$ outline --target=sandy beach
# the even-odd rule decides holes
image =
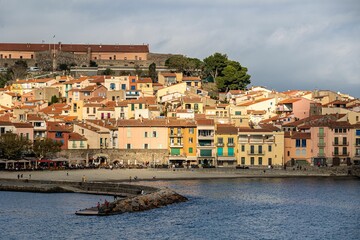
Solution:
[[[306,171],[289,169],[285,170],[279,169],[252,169],[178,169],[175,170],[171,169],[98,169],[70,170],[24,171],[4,171],[0,172],[0,179],[18,179],[19,174],[23,176],[22,179],[41,180],[64,181],[81,181],[84,176],[87,181],[125,181],[129,182],[131,177],[133,182],[135,177],[139,181],[169,180],[190,179],[208,179],[231,178],[256,177],[322,177],[347,176],[347,172],[342,169],[330,169],[326,168],[322,169],[313,168]]]

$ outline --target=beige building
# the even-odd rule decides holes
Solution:
[[[238,142],[239,146],[238,147],[239,151],[238,156],[241,165],[250,166],[266,166],[270,165],[275,166],[284,166],[284,132],[282,132],[278,129],[274,127],[265,127],[257,129],[247,128],[239,128]]]

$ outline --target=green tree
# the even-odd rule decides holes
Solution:
[[[105,75],[113,75],[115,72],[110,68],[105,68],[107,69],[103,71],[102,74]]]
[[[20,159],[24,153],[28,151],[31,147],[31,142],[27,139],[16,134],[12,133],[5,133],[0,136],[0,152],[3,157],[7,159]]]
[[[203,65],[202,61],[196,58],[188,58],[182,55],[174,55],[165,61],[165,64],[168,68],[173,69],[178,72],[182,72],[185,76],[197,76],[201,74],[201,69]]]
[[[61,151],[61,149],[62,143],[48,138],[46,138],[42,140],[38,140],[34,141],[33,147],[33,151],[37,158],[40,159],[44,158],[45,157],[50,157],[54,155],[56,153]]]
[[[0,88],[2,88],[10,81],[11,81],[12,78],[10,70],[8,70],[4,73],[0,73]]]
[[[153,82],[157,82],[157,76],[156,65],[157,64],[153,63],[149,65],[149,77],[151,78]]]
[[[54,94],[51,98],[51,100],[49,104],[50,105],[55,104],[53,103],[58,103],[59,101],[58,97],[55,95]]]
[[[69,71],[70,70],[70,66],[69,65],[65,63],[61,63],[58,67],[58,70],[63,71]]]
[[[204,64],[204,77],[210,76],[211,78],[215,80],[218,76],[221,76],[223,70],[227,65],[228,58],[226,54],[216,53],[214,53],[214,54],[208,57],[203,60]]]
[[[90,60],[89,66],[92,67],[98,67],[98,64],[94,61]]]
[[[247,74],[247,68],[241,66],[239,62],[233,61],[227,61],[227,65],[222,71],[220,76],[215,79],[216,80],[216,84],[219,91],[234,90],[244,90],[249,83],[250,85],[250,75]]]

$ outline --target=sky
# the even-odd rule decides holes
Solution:
[[[251,86],[262,86],[279,91],[285,91],[290,89],[311,90],[316,89],[331,90],[360,97],[360,0],[126,0],[68,0],[64,1],[40,0],[0,0],[0,42],[23,42],[36,43],[47,42],[109,44],[149,44],[150,52],[159,53],[174,53],[202,59],[218,52],[225,54],[231,59],[239,62],[248,69],[251,79]]]

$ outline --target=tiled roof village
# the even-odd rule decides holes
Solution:
[[[47,137],[62,143],[62,149],[144,149],[151,150],[160,149],[168,151],[168,156],[162,160],[164,164],[183,166],[188,165],[207,165],[219,167],[252,166],[278,166],[300,164],[325,165],[360,164],[360,100],[347,95],[327,90],[292,90],[280,92],[262,87],[252,87],[244,91],[234,90],[219,94],[220,100],[213,100],[203,88],[200,77],[184,76],[180,73],[164,71],[158,73],[159,81],[155,83],[149,78],[125,75],[121,76],[82,76],[78,77],[62,76],[33,79],[18,79],[7,87],[0,89],[0,135],[8,132],[12,132],[34,141]],[[49,104],[54,94],[60,99],[59,103]],[[41,49],[41,45],[31,46],[21,45],[24,51],[30,48],[37,48]],[[92,46],[99,51],[106,51],[100,46]],[[76,46],[81,51],[87,48]],[[66,49],[72,46],[61,46]],[[10,44],[6,48],[15,47]],[[148,52],[148,46],[143,46]]]

